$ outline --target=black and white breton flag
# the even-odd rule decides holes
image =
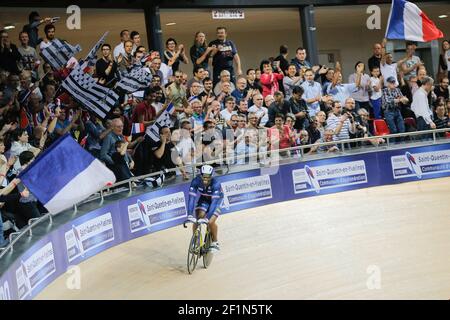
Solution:
[[[159,135],[160,128],[165,127],[163,126],[171,127],[173,124],[171,117],[171,115],[174,111],[175,109],[172,103],[170,103],[166,110],[164,110],[153,125],[147,127],[146,131],[146,135],[148,135],[152,140],[156,142],[160,141],[160,133]]]
[[[48,47],[44,48],[41,52],[41,54],[45,61],[50,64],[53,68],[57,69],[61,68],[65,66],[71,57],[72,58],[75,54],[81,51],[80,45],[72,46],[66,42],[58,39],[54,39]]]
[[[91,75],[84,73],[79,64],[62,83],[62,87],[68,91],[81,105],[96,113],[98,117],[104,119],[106,115],[116,103],[119,99],[119,95],[109,88],[99,85]]]
[[[116,85],[116,88],[123,90],[127,93],[131,93],[142,90],[146,88],[150,85],[152,77],[151,73],[144,69],[146,68],[138,67],[132,69],[128,74],[124,75]]]
[[[97,52],[100,48],[105,42],[106,38],[109,33],[107,30],[95,45],[90,51],[86,57],[82,62],[80,60],[80,64],[81,64],[83,69],[87,67],[92,67],[96,64],[97,58]]]

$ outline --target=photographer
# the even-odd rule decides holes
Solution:
[[[358,115],[355,120],[356,132],[355,134],[356,138],[370,137],[373,136],[369,128],[369,122],[368,122],[370,114],[369,113],[365,108],[360,108],[358,111]],[[371,144],[375,146],[385,142],[385,140],[381,138],[375,138],[367,141],[359,142],[358,145],[367,145]]]
[[[350,139],[350,134],[356,132],[355,122],[352,113],[348,112],[342,112],[341,102],[335,100],[333,103],[332,111],[329,116],[327,120],[327,129],[332,129],[334,132],[334,141],[345,140]],[[347,147],[349,147],[347,143]]]

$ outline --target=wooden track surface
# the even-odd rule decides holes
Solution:
[[[69,275],[64,274],[38,295],[37,299],[450,299],[450,177],[352,191],[280,203],[224,215],[218,220],[221,252],[215,256],[210,267],[205,271],[200,260],[194,275],[188,275],[186,268],[186,255],[190,232],[180,226],[133,240],[108,250],[80,264],[81,272],[81,290],[68,290],[65,285]]]

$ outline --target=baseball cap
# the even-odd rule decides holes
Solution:
[[[396,81],[395,77],[391,76],[387,78],[386,81],[390,83],[396,83]]]

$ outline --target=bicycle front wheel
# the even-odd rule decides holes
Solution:
[[[205,270],[210,265],[213,257],[213,253],[209,251],[209,250],[212,240],[210,232],[209,232],[205,235],[205,239],[204,248],[205,252],[203,255],[203,263]]]
[[[188,273],[191,274],[195,269],[198,261],[200,248],[200,236],[198,232],[195,232],[192,237],[190,243],[188,251],[187,260],[187,265]]]

